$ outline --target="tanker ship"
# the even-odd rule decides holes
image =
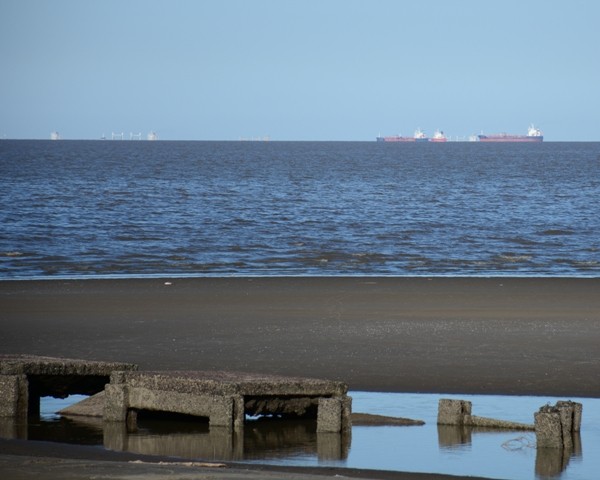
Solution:
[[[375,138],[379,142],[427,142],[430,140],[423,131],[419,127],[412,137],[403,136],[399,135],[393,136],[379,136]]]
[[[531,125],[528,130],[527,135],[515,135],[504,133],[499,134],[483,135],[485,134],[478,135],[479,141],[484,142],[543,142],[543,135],[542,131],[538,129]]]
[[[447,138],[444,133],[444,132],[440,130],[436,130],[433,136],[430,141],[433,142],[447,142]]]

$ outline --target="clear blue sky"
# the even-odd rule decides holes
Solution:
[[[67,139],[96,138],[116,132],[157,132],[161,139],[223,140],[270,135],[272,140],[373,140],[377,134],[410,134],[419,126],[431,135],[437,127],[454,137],[484,132],[524,133],[531,122],[543,129],[547,140],[600,140],[600,2],[592,0],[455,0],[391,1],[377,0],[101,0],[0,0],[0,138],[47,138],[54,129]]]

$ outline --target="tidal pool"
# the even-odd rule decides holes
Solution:
[[[107,426],[99,419],[86,418],[76,419],[57,416],[54,412],[82,397],[72,396],[65,400],[47,398],[42,401],[40,422],[29,422],[26,438],[102,446],[107,449],[208,460],[220,460],[282,465],[323,466],[437,473],[521,480],[553,478],[560,480],[588,480],[597,477],[600,467],[600,399],[515,396],[452,395],[351,392],[354,412],[418,419],[425,421],[423,426],[353,426],[351,435],[317,434],[315,421],[294,421],[252,420],[247,422],[243,435],[233,435],[184,418],[140,419],[138,432],[129,433],[118,426]],[[531,432],[449,427],[438,427],[436,421],[439,398],[458,398],[471,401],[474,415],[533,424],[533,413],[547,403],[553,404],[558,400],[573,400],[583,404],[582,430],[575,440],[574,450],[567,452],[535,448],[535,434]]]

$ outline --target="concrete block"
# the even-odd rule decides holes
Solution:
[[[557,403],[557,408],[559,412],[561,422],[562,434],[562,439],[564,448],[569,449],[573,449],[573,434],[572,436],[573,418],[574,410],[572,405],[567,404],[563,404],[559,407]]]
[[[17,409],[19,393],[18,382],[18,376],[14,375],[0,375],[0,417],[12,417],[17,416],[18,409]]]
[[[28,383],[26,375],[20,374],[14,375],[0,375],[0,418],[7,417],[27,417],[28,411]]]
[[[571,430],[574,432],[579,432],[581,428],[582,414],[582,404],[577,402],[569,401],[557,401],[556,406],[560,408],[565,407],[569,407],[572,411],[572,426]]]
[[[320,398],[318,405],[317,430],[318,433],[334,432],[341,432],[342,428],[342,400],[339,398]]]
[[[245,412],[244,397],[240,395],[232,396],[233,403],[232,407],[233,415],[233,426],[234,430],[238,431],[242,431],[244,426],[245,418]]]
[[[566,451],[570,452],[575,448],[579,430],[580,432],[582,413],[582,406],[579,402],[565,401],[558,401],[555,406],[547,405],[540,408],[539,412],[535,412],[535,428],[538,448],[561,448]]]
[[[534,423],[536,436],[537,448],[563,448],[563,439],[561,417],[560,412],[555,407],[542,407],[542,409],[534,414]]]
[[[352,397],[348,396],[341,396],[342,406],[342,432],[348,433],[351,432],[352,424]]]
[[[104,412],[103,416],[104,420],[109,422],[113,421],[120,422],[125,422],[127,417],[127,412],[129,408],[129,395],[128,388],[122,384],[106,384],[105,389]]]
[[[233,426],[234,401],[232,397],[225,396],[197,395],[170,391],[156,390],[139,387],[129,387],[129,397],[128,408],[153,411],[172,412],[209,418],[210,426],[224,427],[230,430]]]
[[[438,406],[438,416],[437,421],[438,425],[461,425],[465,424],[466,416],[471,417],[472,405],[470,401],[447,399],[440,399]]]

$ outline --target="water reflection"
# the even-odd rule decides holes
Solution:
[[[461,426],[437,425],[438,437],[438,442],[441,449],[461,447],[471,444],[471,436],[472,428]]]
[[[0,417],[0,437],[7,439],[27,439],[28,437],[27,433],[28,427],[27,422],[21,422],[15,419],[11,418],[4,418]]]
[[[135,432],[128,432],[124,424],[108,423],[104,425],[104,446],[108,449],[142,454],[218,460],[238,461],[265,458],[284,459],[290,457],[315,456],[324,460],[341,460],[348,456],[350,435],[316,433],[316,421],[292,420],[269,420],[247,422],[243,432],[231,432],[224,428],[213,427],[209,429],[207,424],[198,424],[194,426],[189,423],[177,425],[159,421],[139,423],[139,429]]]
[[[582,459],[582,447],[581,436],[579,432],[573,432],[569,442],[565,442],[565,448],[536,448],[534,433],[522,435],[505,443],[504,447],[513,451],[520,449],[529,448],[535,449],[535,473],[539,478],[558,477],[566,470],[572,458]],[[497,434],[499,429],[494,429],[464,426],[442,425],[437,425],[438,443],[440,450],[461,450],[470,449],[472,443],[477,441],[478,434]]]
[[[316,432],[316,422],[308,420],[285,420],[249,421],[242,432],[232,432],[224,428],[215,427],[209,428],[207,423],[158,420],[140,420],[137,431],[129,432],[125,423],[105,422],[100,418],[88,417],[59,418],[51,421],[38,417],[30,417],[27,422],[0,418],[0,437],[9,439],[39,440],[82,445],[103,445],[106,449],[147,455],[179,457],[183,458],[222,461],[260,460],[266,457],[274,460],[290,458],[315,457],[324,461],[346,460],[350,446],[351,434],[326,433]]]
[[[574,432],[571,437],[572,441],[566,444],[564,448],[540,448],[536,449],[535,473],[542,478],[549,477],[558,477],[562,472],[566,470],[570,460],[574,458],[579,459],[583,458],[581,436],[579,432]]]
[[[80,445],[101,445],[103,437],[103,422],[101,418],[89,417],[83,417],[69,418],[59,417],[50,420],[46,418],[38,416],[30,416],[27,420],[7,418],[0,418],[0,437],[7,439],[33,440],[48,441]]]
[[[225,429],[213,428],[209,431],[208,427],[191,432],[179,431],[167,431],[163,428],[148,429],[141,426],[139,431],[132,433],[128,432],[125,424],[112,422],[104,425],[104,445],[106,449],[149,455],[169,456],[195,459],[200,458],[208,460],[238,460],[243,458],[242,442]]]

